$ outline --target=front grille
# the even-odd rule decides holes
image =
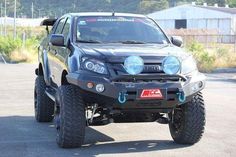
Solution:
[[[146,64],[144,67],[143,72],[141,72],[145,74],[148,73],[164,73],[160,64]]]
[[[165,74],[161,67],[161,63],[157,63],[153,64],[154,63],[149,63],[144,65],[144,69],[142,73],[138,75],[134,76],[130,76],[126,71],[123,65],[124,64],[118,63],[112,64],[110,63],[108,68],[111,74],[111,75],[115,82],[152,82],[157,81],[161,82],[172,81],[177,82],[175,81],[179,81],[182,79],[178,76],[169,76]]]
[[[146,74],[153,73],[151,74],[156,73],[164,73],[161,67],[161,64],[145,64],[144,67],[143,72],[140,74]],[[117,75],[128,74],[125,69],[123,65],[124,64],[114,64],[113,63],[112,68]]]

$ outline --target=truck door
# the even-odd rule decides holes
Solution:
[[[60,76],[58,75],[59,73],[58,69],[58,65],[62,64],[60,62],[62,61],[58,60],[58,53],[60,49],[60,47],[51,45],[52,44],[49,44],[48,59],[50,70],[50,78],[52,82],[51,81],[51,85],[55,86],[59,86],[61,84],[57,84],[59,83],[58,80]],[[56,27],[55,31],[51,34],[62,34],[62,31],[66,22],[67,18],[64,17],[60,19],[57,26]]]
[[[67,17],[69,18],[64,18],[60,21],[58,25],[58,29],[56,30],[55,34],[62,34],[64,37],[64,42],[65,46],[60,46],[62,47],[56,46],[51,46],[50,54],[51,56],[50,58],[52,78],[53,84],[54,82],[56,86],[60,86],[61,84],[61,77],[63,70],[67,70],[67,59],[70,53],[70,51],[68,48],[68,43],[70,35],[71,23],[71,18]]]

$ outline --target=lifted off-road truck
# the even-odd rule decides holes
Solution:
[[[38,122],[50,122],[54,119],[57,132],[57,142],[60,147],[67,148],[79,147],[83,144],[86,126],[97,125],[104,125],[112,122],[116,123],[143,122],[158,122],[164,124],[169,124],[170,132],[175,142],[183,144],[193,144],[199,141],[204,131],[205,121],[205,110],[203,98],[201,91],[205,85],[205,76],[198,71],[195,61],[192,56],[181,49],[182,41],[180,37],[168,37],[154,20],[142,15],[117,13],[77,13],[75,14],[67,14],[58,19],[46,19],[41,24],[47,27],[48,35],[43,40],[40,46],[38,55],[39,63],[36,73],[37,77],[35,83],[34,100],[35,98],[35,117]],[[50,31],[49,26],[53,26]]]

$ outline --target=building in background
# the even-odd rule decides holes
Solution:
[[[217,3],[215,6],[207,6],[206,2],[205,4],[201,6],[199,5],[195,5],[195,3],[191,4],[193,5],[184,5],[178,6],[149,14],[148,16],[156,20],[160,26],[166,30],[174,30],[183,28],[184,29],[198,29],[213,31],[217,32],[218,35],[235,35],[236,33],[236,8],[229,8],[228,6],[224,7],[218,7]]]

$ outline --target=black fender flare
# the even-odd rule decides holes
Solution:
[[[50,76],[50,71],[49,67],[48,63],[49,65],[48,60],[47,51],[45,50],[43,50],[43,65],[42,63],[43,67],[43,71],[44,79],[47,85],[50,85],[51,81]]]

